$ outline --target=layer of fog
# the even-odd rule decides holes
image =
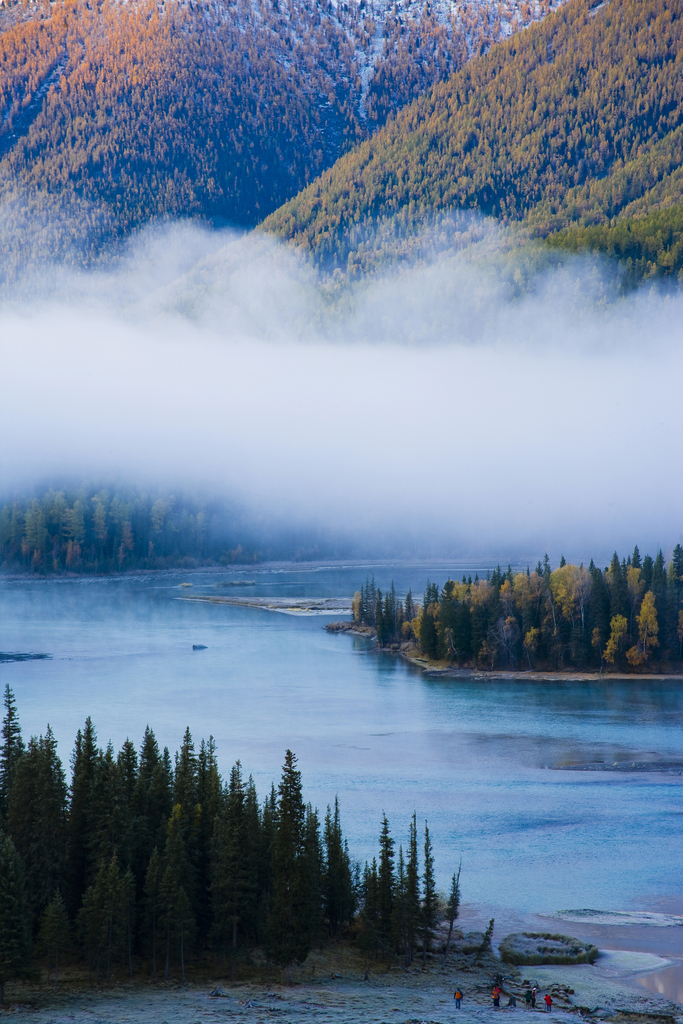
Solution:
[[[539,277],[527,297],[513,298],[508,283],[476,252],[443,254],[433,261],[346,290],[329,281],[323,287],[305,261],[265,237],[211,233],[181,225],[141,235],[116,270],[86,274],[53,267],[45,282],[6,299],[0,311],[2,383],[0,406],[0,473],[4,492],[47,478],[122,475],[140,483],[178,481],[234,496],[267,513],[385,539],[395,533],[412,537],[416,552],[559,552],[588,557],[631,546],[668,548],[682,538],[681,407],[683,299],[640,293],[600,309],[600,270],[575,262]]]

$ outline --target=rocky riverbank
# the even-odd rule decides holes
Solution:
[[[604,978],[587,964],[575,967],[535,968],[535,976],[505,983],[501,1009],[492,1008],[489,978],[467,975],[452,977],[450,972],[402,975],[400,970],[372,969],[367,979],[336,975],[290,987],[246,983],[231,985],[219,979],[213,984],[180,986],[120,986],[113,990],[58,994],[40,1006],[24,1003],[11,1008],[25,1020],[37,1024],[205,1024],[278,1021],[284,1024],[456,1024],[459,1020],[477,1024],[496,1024],[502,1015],[520,1016],[527,1021],[529,1014],[543,1013],[542,1019],[550,1024],[570,1024],[578,1020],[636,1024],[682,1024],[683,1010],[664,1000],[641,994],[624,982]],[[539,995],[535,1013],[525,1008],[522,982],[539,983]],[[456,1010],[452,993],[457,982],[464,994],[461,1010]],[[552,992],[553,1010],[546,1014],[542,994]],[[508,1007],[509,995],[516,991],[517,1008]]]

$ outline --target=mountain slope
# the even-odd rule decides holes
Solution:
[[[71,189],[86,201],[103,204],[120,232],[157,215],[221,216],[237,224],[253,224],[268,210],[300,188],[361,133],[355,111],[357,86],[351,42],[329,18],[308,24],[308,46],[278,30],[277,23],[250,24],[245,13],[204,5],[200,11],[172,2],[160,13],[155,2],[130,5],[66,2],[41,23],[17,26],[2,37],[4,64],[0,69],[1,92],[9,117],[6,134],[10,134],[23,104],[35,102],[31,86],[59,71],[27,132],[16,141],[0,166],[0,177],[19,191],[53,193]],[[36,52],[34,73],[16,57],[25,43]]]
[[[683,0],[611,0],[592,9],[589,0],[572,0],[544,21],[499,44],[396,116],[375,136],[341,158],[331,169],[265,221],[264,227],[304,248],[322,265],[350,270],[363,262],[368,236],[394,218],[397,234],[416,232],[435,211],[461,207],[472,208],[510,223],[523,222],[541,235],[580,216],[580,190],[587,196],[597,188],[595,218],[604,220],[605,195],[609,192],[613,217],[657,183],[648,162],[660,146],[660,176],[674,172],[683,115]],[[631,166],[630,188],[601,185]]]
[[[5,278],[18,273],[22,262],[58,255],[80,261],[94,256],[108,244],[153,219],[190,216],[249,228],[296,193],[405,103],[519,26],[546,13],[551,0],[472,0],[453,9],[449,0],[402,0],[401,7],[384,0],[184,0],[120,2],[115,0],[23,0],[0,9],[0,253]]]

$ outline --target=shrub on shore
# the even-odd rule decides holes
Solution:
[[[593,963],[600,953],[595,945],[565,935],[548,933],[525,933],[513,933],[505,937],[500,944],[499,951],[502,962],[518,965],[560,965]]]

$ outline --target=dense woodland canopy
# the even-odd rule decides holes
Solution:
[[[379,858],[363,868],[352,860],[342,831],[338,801],[328,806],[324,818],[304,798],[296,757],[287,750],[280,781],[261,801],[238,761],[225,781],[220,778],[213,738],[196,747],[188,729],[174,758],[147,726],[139,752],[129,739],[116,754],[111,744],[101,748],[89,717],[74,741],[69,784],[51,730],[24,743],[14,694],[6,686],[0,757],[0,1003],[4,983],[31,972],[31,948],[49,980],[64,962],[79,965],[97,982],[130,976],[185,978],[188,967],[202,960],[226,964],[233,978],[256,964],[284,968],[289,978],[293,965],[304,961],[313,945],[345,936],[376,956],[401,953],[409,963],[420,945],[425,961],[434,944],[434,930],[446,911],[453,922],[459,905],[459,874],[445,908],[436,893],[433,855],[428,825],[419,841],[415,814],[409,826],[406,862],[400,850],[397,864],[387,817],[382,819]]]
[[[196,217],[223,225],[252,226],[304,187],[341,154],[416,95],[515,28],[545,14],[549,0],[500,0],[457,5],[406,0],[400,8],[354,0],[337,4],[287,0],[213,0],[209,3],[142,0],[129,5],[110,0],[19,0],[0,9],[0,197],[3,207],[0,253],[6,278],[19,275],[21,265],[54,257],[86,263],[140,225],[159,218]]]
[[[421,605],[415,602],[410,591],[404,601],[398,600],[393,587],[383,595],[370,579],[354,597],[354,620],[375,628],[379,645],[416,642],[427,658],[484,668],[533,669],[591,668],[647,671],[680,670],[683,659],[683,548],[678,543],[667,566],[660,549],[655,558],[647,555],[642,559],[637,546],[626,560],[614,554],[608,567],[601,569],[591,560],[589,567],[562,562],[552,571],[548,557],[531,572],[495,571],[484,578],[463,576],[461,581],[448,580],[442,589],[428,582]]]
[[[578,229],[554,241],[555,247],[594,248],[619,255],[625,229],[633,236],[623,258],[632,279],[677,275],[681,267],[676,227],[681,199],[681,134],[683,127],[683,0],[614,0],[596,5],[592,0],[571,0],[543,21],[493,47],[391,119],[381,131],[342,158],[309,187],[265,221],[266,228],[302,247],[322,267],[341,270],[351,276],[384,258],[381,250],[368,255],[370,237],[394,224],[386,247],[391,259],[402,238],[419,231],[436,212],[461,207],[475,209],[540,238],[575,223]],[[622,228],[613,218],[631,218],[667,208],[667,214]],[[582,229],[591,223],[603,226],[603,232],[587,233]]]

